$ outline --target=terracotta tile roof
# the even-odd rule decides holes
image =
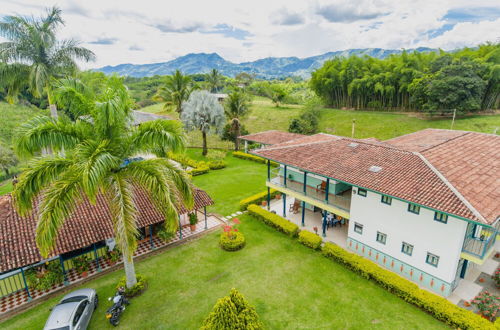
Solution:
[[[22,218],[16,211],[12,203],[11,195],[0,196],[0,273],[23,266],[38,262],[42,259],[35,242],[36,220],[37,208],[36,205],[33,214]],[[77,206],[72,215],[64,224],[60,231],[56,242],[56,246],[52,254],[54,256],[74,250],[86,247],[92,244],[114,236],[110,214],[106,201],[103,196],[99,196],[95,205],[91,205],[87,200]],[[134,201],[138,210],[138,228],[143,227],[163,221],[163,217],[156,209],[146,193],[142,190],[136,188]],[[199,209],[214,203],[205,191],[195,188],[195,204],[194,209]],[[184,205],[180,205],[178,212],[182,214],[189,212]]]
[[[270,131],[258,132],[260,133],[251,134],[239,137],[239,139],[268,145],[272,145],[304,137],[304,135],[274,130],[268,130]]]
[[[327,134],[318,134],[307,138],[309,142],[300,139],[288,144],[284,143],[254,151],[253,153],[271,160],[293,166],[335,179],[426,206],[430,208],[476,221],[490,223],[493,218],[481,219],[463,198],[449,185],[454,183],[444,180],[438,171],[444,166],[431,157],[430,165],[426,162],[426,154],[422,155],[407,150],[403,150],[383,142],[359,140],[334,136],[326,139]],[[476,178],[476,182],[495,181],[495,188],[469,188],[473,191],[490,191],[494,189],[500,191],[498,175],[500,171],[496,170],[480,180]],[[464,177],[469,174],[456,168],[449,173]],[[499,148],[492,147],[491,140],[489,149],[485,145],[483,151],[489,150],[489,155]],[[369,171],[370,166],[380,166],[382,170],[376,173]],[[434,138],[432,146],[443,146],[438,142],[439,138]],[[496,208],[496,211],[489,211],[498,214],[498,206],[491,206],[489,202],[487,208]],[[490,162],[498,165],[498,152],[495,159]],[[438,149],[437,154],[447,153]],[[452,134],[456,137],[465,134]],[[500,137],[495,137],[497,144]],[[470,144],[474,148],[475,141]],[[460,162],[458,157],[454,162]],[[482,159],[489,158],[485,155]],[[483,207],[474,206],[478,209]]]
[[[440,129],[425,129],[423,130],[401,136],[391,139],[385,141],[386,143],[405,150],[419,152],[450,140],[461,136],[469,132]]]

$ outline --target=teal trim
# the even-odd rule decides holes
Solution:
[[[329,192],[330,180],[331,179],[327,178],[325,192],[325,200],[328,204],[329,195]]]
[[[420,211],[420,206],[417,205],[412,203],[408,203],[408,209],[407,207],[408,212],[413,213],[418,215]]]
[[[436,293],[446,297],[452,292],[452,284],[398,259],[390,255],[385,254],[379,250],[360,242],[352,237],[348,237],[347,241],[347,245],[350,250],[370,260],[380,266],[392,271],[401,276],[409,280],[427,288]]]
[[[381,202],[385,204],[390,205],[392,204],[392,198],[389,196],[385,195],[381,195]]]
[[[409,256],[412,256],[413,249],[413,245],[410,244],[405,242],[402,242],[402,245],[401,252]]]
[[[377,231],[377,234],[376,241],[385,245],[387,240],[387,235],[383,233]]]
[[[204,210],[204,214],[205,228],[203,229],[208,229],[207,222],[207,210],[205,205]]]
[[[426,263],[437,268],[439,263],[439,259],[440,257],[431,253],[427,252],[426,261]]]
[[[447,224],[448,219],[448,215],[445,214],[441,212],[436,212],[438,211],[434,212],[434,220],[442,223]]]
[[[419,203],[411,202],[407,200],[397,197],[393,195],[386,194],[392,198],[406,203],[412,203],[426,209],[433,211],[438,211],[461,220],[471,223],[476,224],[480,224],[481,226],[491,228],[497,230],[493,225],[485,224],[463,217],[459,215],[453,214],[432,208]],[[338,182],[344,183],[350,186],[360,188],[379,194],[384,194],[385,193],[364,187],[342,180],[332,177],[328,177],[322,174],[317,173],[309,170],[307,170],[310,173],[326,178],[330,178]],[[260,157],[266,159],[273,161],[277,163],[293,167],[303,171],[307,171],[299,167],[281,162],[273,159],[256,154],[253,154]]]
[[[32,299],[27,282],[25,274],[23,269],[21,266],[20,270],[22,275],[23,281],[25,287],[26,293],[27,291],[28,301],[30,301]]]

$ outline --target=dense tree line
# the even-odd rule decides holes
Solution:
[[[336,58],[325,62],[323,66],[311,74],[310,88],[325,101],[328,106],[336,107],[386,109],[412,109],[431,112],[440,111],[444,112],[454,109],[465,112],[500,108],[500,44],[485,44],[473,49],[465,48],[459,51],[447,53],[443,51],[424,53],[415,52],[411,53],[406,52],[383,59],[378,59],[366,56],[362,57]]]

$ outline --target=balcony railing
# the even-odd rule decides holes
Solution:
[[[469,254],[476,256],[482,259],[483,258],[488,255],[490,251],[494,246],[496,240],[497,232],[491,229],[483,228],[479,237],[475,237],[471,234],[468,234],[465,238],[463,247],[462,251]]]
[[[319,201],[326,204],[331,205],[338,208],[348,212],[350,211],[351,197],[351,189],[347,190],[341,194],[337,195],[329,193],[328,196],[328,200],[326,197],[326,191],[313,187],[306,185],[306,189],[304,192],[304,184],[290,179],[286,179],[286,184],[283,176],[279,175],[271,178],[270,182],[281,187],[289,189]]]

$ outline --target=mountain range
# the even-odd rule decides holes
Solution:
[[[353,55],[362,56],[366,55],[377,58],[384,58],[392,54],[399,54],[403,50],[372,48],[364,49],[352,49],[341,51],[328,52],[324,54],[305,58],[291,57],[270,57],[250,62],[234,63],[226,60],[216,53],[191,53],[166,62],[147,64],[121,64],[114,66],[106,66],[95,70],[110,74],[116,73],[123,76],[142,77],[158,75],[168,75],[173,73],[177,69],[186,74],[206,73],[214,68],[224,75],[233,77],[239,73],[244,72],[255,74],[256,77],[264,79],[273,79],[294,76],[309,77],[312,71],[320,67],[327,60],[336,57],[347,57]],[[408,51],[428,52],[437,50],[430,48],[423,47],[406,50]]]

